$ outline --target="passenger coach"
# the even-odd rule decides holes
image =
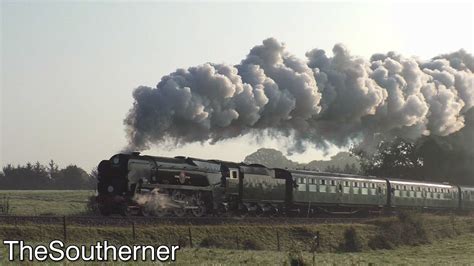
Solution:
[[[342,212],[346,211],[355,212],[365,208],[374,211],[380,211],[387,203],[387,181],[383,179],[365,177],[354,175],[349,175],[330,173],[324,173],[311,171],[291,170],[290,172],[296,185],[293,191],[293,202],[297,205],[306,205],[313,210],[321,210],[327,212]]]
[[[389,205],[392,207],[411,207],[433,209],[457,209],[459,206],[459,189],[457,186],[448,184],[430,183],[403,180],[389,179],[389,183],[391,191],[391,195]]]

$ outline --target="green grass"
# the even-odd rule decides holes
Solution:
[[[317,264],[365,264],[373,263],[380,264],[465,264],[474,263],[474,230],[472,217],[460,217],[424,215],[423,220],[425,228],[429,234],[429,244],[407,246],[401,245],[391,250],[373,250],[368,247],[369,240],[386,224],[399,223],[396,217],[377,219],[368,224],[351,224],[284,225],[202,225],[198,226],[174,225],[136,225],[136,239],[132,239],[132,226],[126,226],[88,226],[70,225],[67,230],[68,236],[68,243],[91,245],[97,241],[107,240],[112,244],[150,244],[155,245],[168,244],[180,244],[183,248],[178,254],[178,263],[186,265],[201,264],[220,264],[283,265],[288,262],[288,255],[290,250],[299,250],[306,262],[312,263],[311,243],[315,232],[319,231],[321,235],[321,247],[317,252],[315,259]],[[0,239],[18,239],[25,240],[28,244],[41,243],[47,243],[54,239],[63,239],[62,225],[22,225],[0,225]],[[337,248],[344,240],[344,230],[350,227],[355,228],[363,244],[363,251],[358,253],[340,253]],[[264,250],[244,250],[242,243],[246,240],[251,240]],[[219,246],[213,249],[200,247],[201,242],[210,238]],[[188,229],[191,229],[193,248],[189,246]],[[282,251],[277,251],[277,231],[280,238],[280,246]],[[237,236],[240,242],[237,248]],[[2,255],[6,251],[3,246]]]
[[[474,234],[467,234],[426,245],[411,247],[403,247],[393,250],[367,251],[359,253],[315,253],[315,265],[360,265],[379,264],[430,265],[436,264],[441,265],[474,265]],[[214,265],[218,264],[227,265],[239,265],[243,264],[260,265],[288,265],[289,256],[288,252],[266,251],[243,251],[215,249],[186,249],[179,252],[177,258],[178,265],[193,265],[197,264],[206,265]],[[311,265],[313,262],[312,258],[313,254],[309,252],[302,252],[304,261]]]
[[[10,211],[12,215],[78,215],[86,211],[86,205],[89,197],[96,193],[92,190],[0,190],[0,199],[2,202],[5,196],[9,199]]]
[[[381,265],[474,265],[474,234],[471,233],[435,242],[431,244],[412,247],[403,247],[392,250],[368,251],[357,253],[316,253],[314,259],[315,265],[371,265],[369,264]],[[178,251],[176,265],[289,265],[289,252],[285,251],[255,251],[220,249],[186,248]],[[301,254],[308,266],[313,264],[313,254],[304,250]],[[4,264],[14,265],[14,263],[9,263],[3,255],[0,261]],[[69,265],[83,265],[86,263],[65,263]],[[5,254],[6,250],[3,246],[0,249],[1,254]],[[137,264],[145,265],[153,263],[142,262]],[[104,265],[104,263],[95,263],[95,265]],[[128,265],[133,265],[137,263],[128,263]]]
[[[276,226],[262,225],[198,225],[194,226],[176,225],[135,225],[136,239],[132,240],[132,226],[87,226],[71,225],[67,227],[68,241],[72,243],[94,243],[95,241],[106,240],[116,244],[130,244],[139,243],[154,244],[158,243],[165,244],[179,244],[189,247],[189,228],[191,231],[193,246],[197,247],[206,239],[210,238],[221,247],[230,249],[243,248],[244,241],[251,240],[264,249],[269,250],[277,250],[277,231],[279,237],[281,250],[289,250],[292,246],[302,250],[310,250],[313,237],[317,231],[321,231],[321,252],[332,252],[343,239],[343,231],[352,225],[328,225],[280,225]],[[0,239],[20,239],[31,242],[45,242],[55,239],[63,239],[63,227],[59,221],[57,225],[25,224],[15,225],[0,225]],[[353,225],[362,237],[367,240],[373,233],[376,227],[372,225],[357,224]]]

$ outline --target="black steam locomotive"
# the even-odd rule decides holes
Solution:
[[[354,213],[362,211],[378,212],[395,208],[414,208],[464,210],[474,210],[474,188],[444,183],[430,183],[424,182],[312,171],[269,168],[262,165],[182,157],[171,158],[148,156],[134,153],[130,154],[116,154],[109,159],[101,161],[98,167],[98,195],[97,199],[101,213],[106,216],[117,212],[122,215],[167,216],[179,216],[192,215],[198,217],[210,214],[221,215],[226,213],[282,215],[316,215],[320,213]]]

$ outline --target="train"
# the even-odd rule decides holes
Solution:
[[[260,164],[239,163],[220,160],[210,160],[179,156],[173,158],[142,155],[138,152],[128,154],[115,154],[110,159],[101,161],[98,166],[97,204],[102,215],[120,214],[124,216],[137,215],[162,217],[167,216],[189,216],[200,217],[210,215],[255,215],[314,216],[328,214],[380,213],[404,208],[417,209],[474,211],[474,187],[444,183],[428,182],[393,178],[333,173],[305,170],[276,168],[270,168]]]

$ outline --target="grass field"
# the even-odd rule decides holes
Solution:
[[[10,211],[12,215],[77,215],[85,212],[88,198],[96,193],[92,190],[0,190],[0,200],[3,201],[4,197],[7,197],[10,205]]]
[[[403,247],[392,250],[366,251],[358,253],[316,253],[314,261],[315,265],[379,265],[383,264],[410,265],[474,265],[474,234],[468,234],[457,237],[445,239],[431,244],[412,247]],[[265,251],[249,251],[198,249],[186,249],[177,254],[177,263],[181,265],[193,265],[197,264],[208,265],[240,265],[244,264],[255,265],[289,265],[289,252]],[[308,265],[313,265],[313,254],[309,252],[301,252],[303,259]]]
[[[403,247],[392,250],[367,251],[356,253],[315,253],[313,264],[313,253],[304,251],[300,253],[305,265],[474,265],[474,234],[465,234],[453,238],[449,238],[429,244],[425,245],[410,247]],[[219,249],[198,248],[185,248],[177,252],[177,261],[171,264],[182,265],[290,265],[290,256],[288,251],[258,251]],[[9,263],[4,255],[7,251],[3,245],[0,249],[0,263],[7,265],[16,265],[18,262]],[[122,265],[155,265],[158,263],[144,262],[137,263],[112,263]],[[67,265],[84,265],[86,263],[67,263]],[[94,265],[106,265],[103,263],[91,263]]]

